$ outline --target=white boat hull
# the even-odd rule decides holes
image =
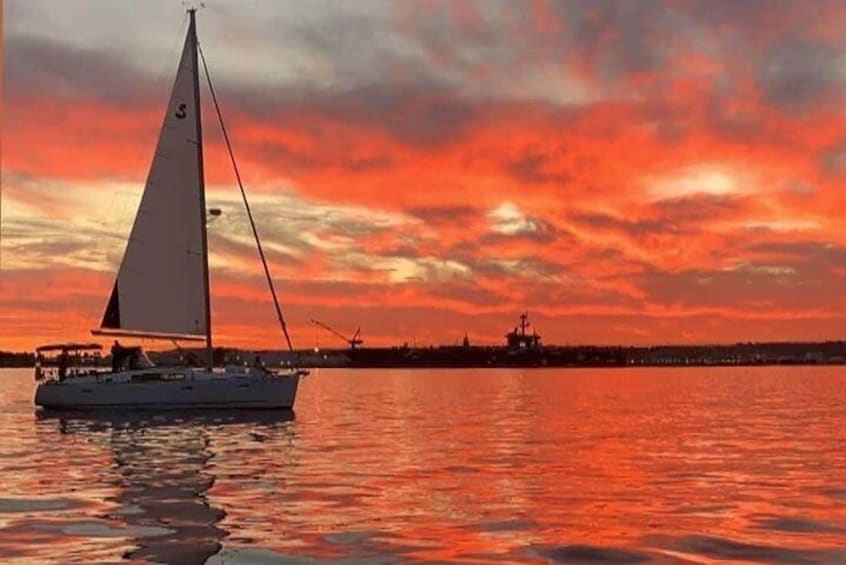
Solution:
[[[61,381],[40,382],[35,393],[35,404],[48,409],[81,410],[112,409],[151,409],[158,410],[181,409],[293,409],[300,377],[298,373],[280,376],[261,371],[251,372],[247,371],[216,373],[204,370],[188,369],[164,369],[158,368],[152,369],[71,377]]]

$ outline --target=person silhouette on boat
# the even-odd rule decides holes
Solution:
[[[60,382],[65,379],[67,375],[68,368],[69,362],[69,357],[67,351],[63,348],[57,360],[58,362],[58,378]]]
[[[44,358],[41,352],[37,351],[35,355],[35,381],[41,381],[44,377],[44,370],[43,368]]]
[[[111,349],[112,363],[112,372],[118,372],[122,365],[125,357],[125,348],[120,344],[118,340],[115,340]]]

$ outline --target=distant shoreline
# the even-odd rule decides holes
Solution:
[[[565,368],[632,367],[787,366],[846,365],[846,341],[830,341],[826,342],[794,342],[740,343],[725,345],[589,346],[545,346],[517,349],[500,346],[446,346],[337,349],[307,349],[290,352],[279,350],[247,350],[215,347],[215,361],[216,365],[252,363],[256,357],[271,367],[295,365],[306,368],[389,368],[400,369],[423,368],[535,368],[550,367]],[[201,350],[193,349],[151,351],[150,356],[158,365],[184,365],[184,358],[196,357]],[[0,367],[23,368],[34,366],[34,355],[30,353],[12,353],[0,351]],[[109,357],[103,357],[102,364],[107,365]]]
[[[270,364],[297,365],[306,367],[393,368],[460,368],[557,367],[561,368],[612,367],[762,366],[769,365],[835,365],[846,364],[846,341],[828,342],[741,343],[732,345],[634,346],[544,346],[523,348],[464,346],[369,348],[338,350],[262,351],[254,353]]]

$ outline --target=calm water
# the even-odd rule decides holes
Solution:
[[[42,417],[33,408],[30,370],[0,371],[0,561],[5,562],[115,562],[123,559],[181,563],[392,563],[396,562],[725,563],[846,563],[846,368],[769,368],[486,371],[323,371],[308,378],[301,389],[296,415],[124,416],[97,419]]]

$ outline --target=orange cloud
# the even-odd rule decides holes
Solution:
[[[547,341],[615,343],[817,338],[836,337],[843,302],[841,259],[846,258],[846,230],[839,218],[846,213],[846,119],[841,110],[846,84],[837,72],[842,5],[818,3],[827,25],[793,25],[810,17],[787,4],[763,10],[750,4],[722,3],[726,15],[697,3],[663,2],[674,18],[652,20],[640,11],[627,15],[600,5],[571,6],[550,0],[533,2],[529,12],[477,2],[401,5],[383,20],[356,22],[402,50],[349,52],[349,68],[334,67],[338,37],[302,37],[294,52],[320,53],[320,76],[342,73],[346,81],[297,83],[259,84],[224,73],[218,84],[233,143],[297,338],[309,342],[312,316],[371,333],[370,343],[395,343],[402,336],[449,343],[465,331],[497,343],[518,311],[534,311]],[[137,61],[126,86],[110,81],[106,93],[82,77],[64,71],[55,45],[42,45],[13,26],[12,55],[44,62],[38,74],[21,63],[11,71],[4,115],[3,176],[12,212],[4,227],[4,245],[15,252],[12,270],[2,272],[3,347],[27,347],[70,330],[84,332],[99,316],[130,216],[100,230],[94,220],[116,186],[142,185],[161,119],[161,105]],[[267,296],[213,114],[205,114],[208,202],[225,210],[211,227],[215,318],[223,343],[263,346],[278,344]],[[96,258],[80,250],[106,236],[115,240]],[[109,53],[96,52],[109,75],[122,69]],[[85,187],[85,200],[63,193]],[[383,57],[383,69],[369,57]]]

